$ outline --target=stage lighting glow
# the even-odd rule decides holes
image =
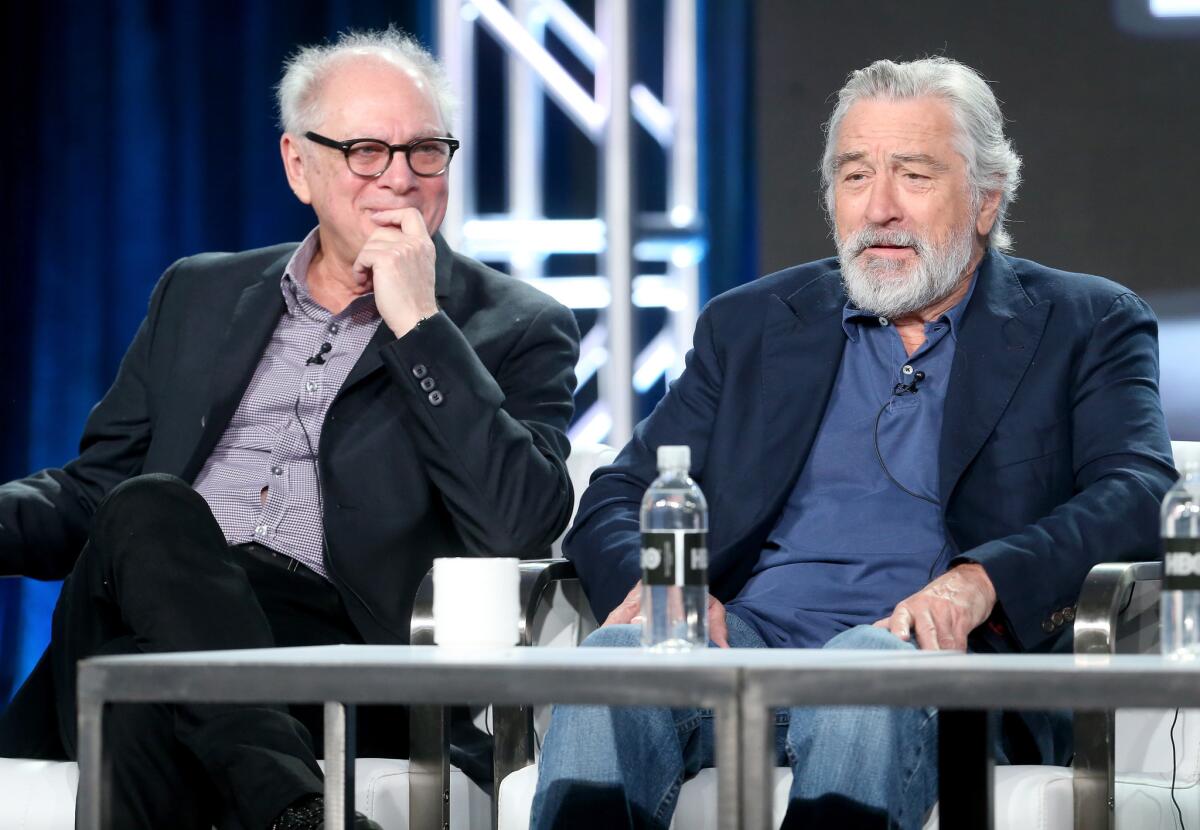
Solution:
[[[577,390],[585,385],[608,360],[608,351],[606,345],[608,334],[607,326],[602,323],[597,322],[580,341],[580,355],[576,368]]]
[[[662,103],[644,84],[636,83],[631,88],[631,102],[636,119],[654,138],[661,147],[667,148],[672,145],[674,138],[675,119],[670,111]]]
[[[597,219],[563,220],[522,220],[502,218],[470,219],[462,225],[462,235],[472,252],[478,255],[484,255],[510,252],[514,249],[544,254],[559,253],[598,253],[604,250],[605,236],[604,221]]]
[[[565,276],[561,277],[526,277],[522,279],[571,309],[606,309],[611,301],[610,287],[606,278],[598,276]],[[686,297],[675,279],[659,274],[644,274],[634,277],[632,288],[632,301],[635,306],[641,308],[665,308],[674,312],[684,308]]]
[[[676,352],[671,333],[667,330],[663,330],[654,339],[637,357],[633,379],[633,386],[638,393],[645,393],[656,383],[658,379],[674,365],[676,358]]]
[[[1151,13],[1157,17],[1188,17],[1195,16],[1200,17],[1200,0],[1149,0],[1149,6]]]
[[[696,221],[696,212],[692,207],[685,205],[677,205],[669,211],[669,220],[674,227],[681,228],[685,228]]]
[[[600,39],[588,25],[562,0],[541,0],[539,11],[546,16],[550,28],[557,34],[589,71],[595,71],[596,66],[604,54],[604,47]]]
[[[602,402],[597,402],[581,415],[577,420],[567,431],[572,443],[585,444],[594,444],[603,442],[607,438],[612,426],[612,417],[606,405]]]
[[[537,74],[547,89],[569,117],[596,142],[602,137],[607,112],[571,76],[504,6],[495,0],[471,0],[483,21],[508,48],[520,55]]]

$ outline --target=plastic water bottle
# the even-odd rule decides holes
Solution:
[[[659,475],[647,491],[642,502],[640,517],[642,546],[641,561],[643,576],[641,611],[643,618],[643,645],[660,650],[671,651],[708,647],[707,610],[707,546],[708,512],[706,500],[699,487],[689,476],[690,450],[688,446],[660,446],[657,453]]]
[[[1165,554],[1161,601],[1161,648],[1164,655],[1183,658],[1200,657],[1200,457],[1189,457],[1179,461],[1181,476],[1164,498],[1161,515]]]

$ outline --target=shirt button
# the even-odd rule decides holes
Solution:
[[[306,392],[313,393],[318,389],[318,384],[312,381],[307,381],[305,385]]]
[[[261,536],[266,535],[267,529],[266,525],[261,524],[255,527],[255,534]]]
[[[902,368],[902,373],[906,375],[912,375],[914,371],[913,365],[909,364],[905,364]]]
[[[428,373],[427,368],[422,364],[416,364],[411,370],[414,377],[421,379],[425,377]]]
[[[278,466],[271,466],[271,473],[276,476],[280,476],[284,473],[282,467]]]
[[[328,328],[329,333],[336,335],[339,330],[339,326],[335,323],[331,323]]]
[[[878,319],[880,326],[886,326],[890,325],[890,321],[885,317],[880,316]]]

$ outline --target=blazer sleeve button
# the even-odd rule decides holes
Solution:
[[[1043,631],[1048,634],[1053,632],[1054,628],[1053,623],[1049,620],[1044,620],[1041,626]]]
[[[422,364],[417,364],[412,367],[412,375],[418,379],[424,379],[428,373],[427,367]]]
[[[435,390],[429,393],[428,398],[429,403],[434,406],[440,406],[444,400],[443,394],[439,390]]]
[[[420,381],[420,386],[423,391],[430,392],[436,387],[435,379],[431,377],[426,377]]]

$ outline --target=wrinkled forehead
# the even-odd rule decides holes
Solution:
[[[959,155],[957,141],[959,131],[950,106],[940,98],[925,97],[904,100],[866,99],[857,102],[848,109],[838,128],[834,144],[834,152],[837,157],[860,153],[870,154],[885,153],[938,158],[946,164]]]

